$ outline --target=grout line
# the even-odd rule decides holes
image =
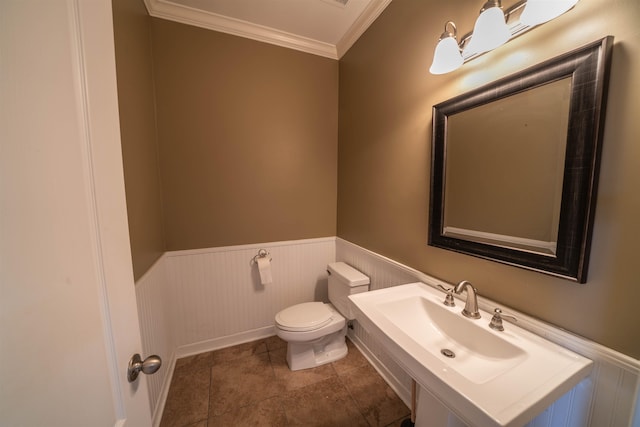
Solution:
[[[212,399],[213,377],[213,367],[216,363],[215,360],[212,360],[212,364],[209,368],[209,385],[207,398],[208,402],[207,401],[208,405],[207,417],[206,422],[207,420],[207,425],[209,424],[209,420],[212,416]]]
[[[339,374],[338,373],[337,378],[341,385],[345,388],[351,399],[355,408],[362,417],[367,424],[371,427],[372,427],[362,409],[358,403],[357,399],[355,399],[351,390],[343,381],[343,380]]]

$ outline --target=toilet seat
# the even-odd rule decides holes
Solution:
[[[325,326],[331,322],[334,312],[325,303],[319,302],[309,302],[295,305],[287,308],[276,314],[275,319],[278,327],[283,330],[295,332],[300,332],[316,330]]]

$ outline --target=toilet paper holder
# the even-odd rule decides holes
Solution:
[[[264,249],[260,249],[258,252],[258,254],[253,257],[250,262],[250,265],[252,265],[256,263],[258,258],[264,258],[269,257],[269,261],[273,260],[272,259],[268,251]]]

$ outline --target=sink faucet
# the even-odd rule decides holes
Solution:
[[[464,280],[455,285],[454,292],[460,295],[465,288],[467,292],[467,297],[464,309],[462,310],[462,314],[467,317],[475,319],[479,319],[481,317],[478,310],[477,299],[477,291],[470,282]]]

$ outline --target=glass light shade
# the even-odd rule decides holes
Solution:
[[[434,58],[431,66],[429,70],[431,74],[442,74],[451,72],[463,65],[463,59],[458,46],[456,39],[452,36],[443,38],[439,41],[435,49]]]
[[[579,0],[527,0],[526,6],[521,15],[520,19],[520,23],[530,26],[538,25],[551,20],[561,15],[573,7]]]
[[[504,13],[500,7],[494,6],[486,9],[482,12],[476,21],[470,42],[465,48],[465,53],[467,52],[471,54],[487,52],[496,48],[507,42],[511,38],[511,33],[505,21]]]

